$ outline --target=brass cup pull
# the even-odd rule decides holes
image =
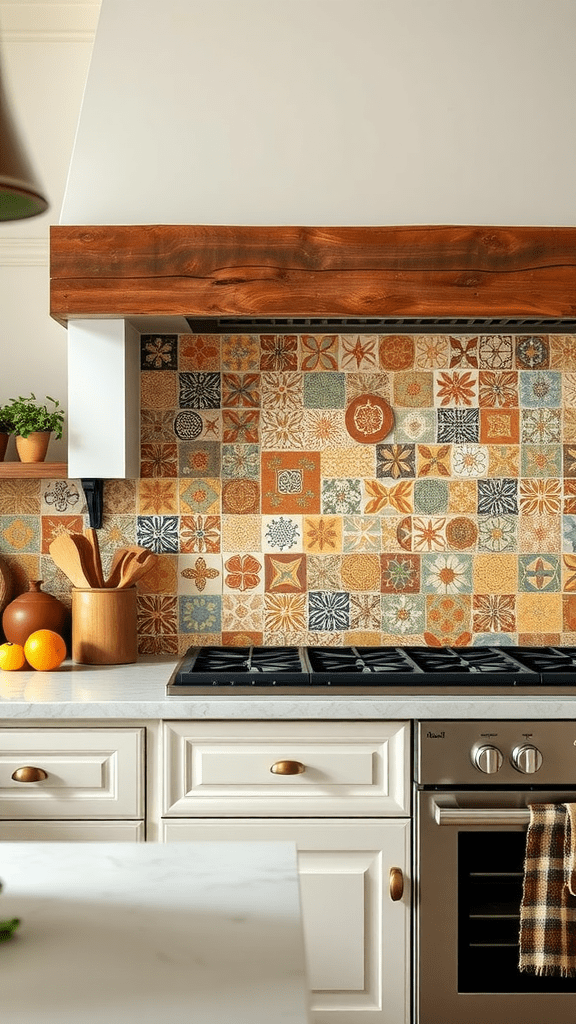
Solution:
[[[389,889],[390,899],[395,902],[401,900],[404,892],[404,884],[403,873],[401,869],[396,867],[391,867],[389,874]]]
[[[48,773],[41,768],[32,766],[24,766],[15,770],[11,776],[12,780],[22,783],[28,783],[41,781],[48,778]]]
[[[295,775],[303,773],[305,770],[305,765],[298,761],[288,760],[281,760],[274,763],[270,768],[270,773],[281,775]]]

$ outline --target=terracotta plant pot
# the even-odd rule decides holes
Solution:
[[[19,458],[21,462],[28,463],[43,462],[45,459],[51,435],[51,431],[37,431],[30,433],[26,438],[16,434],[16,447]]]
[[[4,459],[10,435],[4,431],[0,431],[0,461],[4,461]]]

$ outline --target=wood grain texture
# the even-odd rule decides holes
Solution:
[[[0,462],[0,479],[36,478],[53,479],[66,479],[68,475],[68,468],[67,463],[63,462],[51,463],[47,462],[39,463],[23,463],[19,461]]]
[[[55,226],[51,228],[51,316],[65,323],[69,317],[91,318],[138,315],[348,317],[533,317],[569,319],[576,317],[576,228],[441,226],[405,227],[281,227],[143,225],[137,226]]]

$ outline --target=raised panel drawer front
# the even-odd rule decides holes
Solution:
[[[53,728],[23,729],[0,729],[0,819],[144,818],[144,730],[140,728],[94,729]]]
[[[82,842],[145,842],[145,823],[141,821],[0,821],[0,841],[21,842],[35,841]]]
[[[409,813],[409,724],[404,722],[195,722],[163,722],[164,768],[163,814],[177,816],[317,816],[397,816]]]

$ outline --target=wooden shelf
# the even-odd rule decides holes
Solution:
[[[37,478],[67,478],[68,474],[68,465],[64,462],[23,463],[19,461],[9,461],[5,462],[0,462],[0,479]]]

